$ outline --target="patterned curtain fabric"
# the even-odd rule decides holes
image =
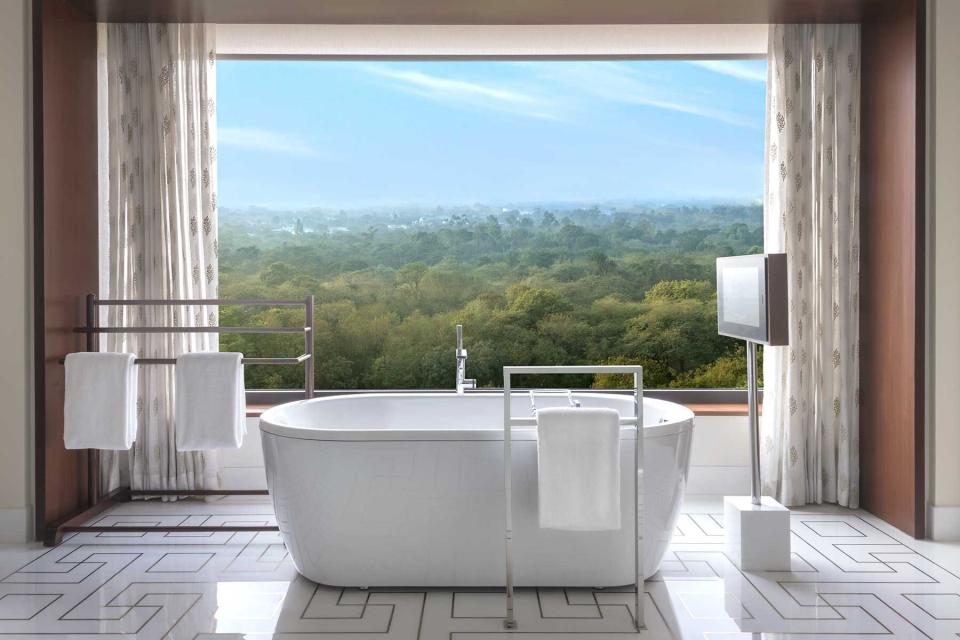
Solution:
[[[106,89],[107,161],[106,198],[109,298],[180,299],[216,298],[218,289],[216,175],[215,61],[213,31],[202,24],[109,24],[106,28]],[[138,435],[128,460],[130,486],[134,489],[209,489],[218,487],[218,467],[215,452],[176,452],[173,424],[173,367],[166,365],[141,365],[138,402]],[[174,357],[182,352],[218,350],[216,334],[160,334],[107,334],[105,347],[110,351],[133,352],[146,357]],[[110,306],[107,319],[110,326],[214,326],[218,323],[217,307]],[[120,481],[121,454],[104,455],[107,487],[114,488]]]
[[[761,466],[764,491],[786,505],[829,502],[856,508],[859,500],[859,223],[860,35],[859,25],[771,25],[769,39],[765,243],[767,251],[788,253],[790,346],[764,349],[765,408],[761,430]]]

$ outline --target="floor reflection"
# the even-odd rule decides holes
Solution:
[[[0,636],[88,639],[99,635],[147,640],[201,640],[251,638],[347,640],[493,640],[509,636],[501,626],[506,606],[501,589],[344,589],[315,585],[297,574],[276,534],[222,533],[201,535],[148,533],[135,535],[79,534],[53,550],[29,546],[0,547]],[[725,556],[722,527],[716,513],[683,514],[662,569],[645,585],[644,607],[648,628],[642,638],[839,638],[888,636],[914,638],[956,637],[960,630],[960,577],[950,568],[960,566],[960,546],[912,541],[864,513],[824,508],[793,513],[791,523],[793,552],[791,572],[742,572]],[[632,587],[601,589],[519,589],[516,596],[517,636],[527,640],[601,640],[634,636]],[[225,520],[237,517],[262,518],[261,505],[179,504],[132,504],[103,516],[115,524],[169,517],[174,510],[192,509],[190,517],[203,517],[199,509]]]

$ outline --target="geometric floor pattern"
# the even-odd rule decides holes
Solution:
[[[120,638],[190,640],[274,638],[280,640],[498,640],[512,636],[528,639],[598,640],[619,637],[732,639],[737,638],[958,638],[960,634],[960,577],[945,566],[959,558],[955,547],[911,540],[863,512],[834,509],[794,512],[791,517],[793,559],[791,572],[740,572],[724,554],[722,519],[714,512],[685,513],[678,524],[670,551],[659,573],[646,583],[644,602],[648,631],[638,635],[632,628],[632,589],[521,589],[516,594],[517,631],[503,630],[504,598],[501,591],[460,589],[341,589],[316,585],[297,575],[278,536],[271,533],[75,534],[54,550],[22,545],[0,548],[0,636],[7,638]],[[100,524],[202,523],[272,523],[268,503],[131,503],[104,515]]]

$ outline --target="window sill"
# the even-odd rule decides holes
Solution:
[[[259,418],[263,412],[275,405],[263,404],[246,404],[246,418]]]
[[[748,408],[747,404],[734,403],[724,404],[691,403],[683,405],[694,412],[695,416],[706,417],[746,417],[748,414]],[[762,405],[759,413],[762,413]]]

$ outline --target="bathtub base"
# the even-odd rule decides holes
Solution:
[[[502,481],[502,442],[327,442],[299,440],[263,433],[264,448],[269,468],[284,470],[271,476],[270,485],[281,534],[300,573],[317,583],[344,587],[503,587],[505,577],[504,495]],[[536,441],[514,442],[513,515],[514,578],[516,586],[603,587],[634,584],[633,440],[621,442],[621,530],[582,532],[539,529],[537,508]],[[644,516],[644,576],[655,574],[667,548],[680,505],[678,476],[665,473],[646,473],[649,496]],[[646,451],[648,470],[657,470],[690,444],[687,435],[647,438]]]

